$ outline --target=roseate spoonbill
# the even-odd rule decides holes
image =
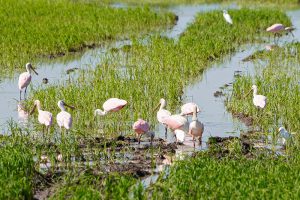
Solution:
[[[273,24],[273,25],[267,28],[266,31],[269,32],[273,33],[274,35],[274,43],[276,38],[277,36],[279,40],[279,35],[280,37],[281,33],[285,31],[285,28],[283,24]]]
[[[70,108],[73,109],[74,109],[74,106],[71,106],[67,104],[62,100],[59,100],[57,104],[58,106],[61,110],[62,111],[58,113],[56,117],[57,123],[60,128],[60,129],[62,133],[62,127],[63,127],[68,131],[72,126],[72,118],[71,114],[66,111],[65,106]]]
[[[138,143],[140,144],[140,141],[143,134],[145,134],[149,136],[151,140],[151,145],[153,140],[153,139],[155,135],[155,133],[151,131],[150,132],[150,127],[148,123],[149,122],[147,122],[142,119],[138,119],[133,125],[133,129],[136,133],[136,135],[138,139]]]
[[[179,114],[183,116],[188,115],[192,115],[193,113],[194,106],[196,106],[197,112],[197,113],[201,111],[200,110],[197,104],[190,102],[191,103],[187,103],[181,106],[181,114]]]
[[[194,148],[195,146],[195,138],[198,137],[199,137],[199,144],[202,145],[202,135],[204,130],[204,126],[199,120],[198,122],[197,113],[197,108],[195,105],[193,109],[193,114],[192,121],[189,126],[189,133],[192,137],[194,142]]]
[[[40,124],[44,125],[43,128],[43,132],[44,134],[44,130],[45,126],[48,134],[48,128],[52,125],[52,113],[49,113],[51,112],[41,110],[40,100],[39,102],[39,100],[35,100],[34,102],[34,106],[30,113],[31,116],[34,112],[36,107],[38,111],[38,120]]]
[[[188,131],[188,123],[186,118],[180,115],[172,115],[168,117],[167,117],[162,120],[163,124],[164,124],[173,131],[176,137],[176,141],[183,142],[184,142],[185,136],[185,135]]]
[[[167,127],[163,122],[164,119],[172,115],[171,114],[168,110],[164,109],[165,105],[166,107],[166,100],[162,98],[161,98],[159,103],[155,109],[156,110],[159,106],[159,109],[157,113],[157,120],[162,124],[165,126],[165,139],[167,139]]]
[[[34,69],[31,64],[32,63],[28,63],[27,62],[26,67],[27,72],[22,72],[24,73],[20,74],[19,78],[18,85],[20,92],[20,99],[21,101],[21,97],[22,89],[24,89],[25,87],[24,98],[25,100],[27,88],[31,81],[31,69],[37,76],[38,74]]]
[[[127,103],[127,101],[122,99],[115,98],[112,98],[108,99],[108,100],[104,102],[103,107],[104,111],[103,111],[100,109],[96,109],[94,113],[95,117],[97,115],[103,116],[105,115],[109,112],[116,112],[122,109]]]
[[[231,16],[229,15],[227,10],[223,10],[223,16],[227,23],[232,24],[233,24]]]

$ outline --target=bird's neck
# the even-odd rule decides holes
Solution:
[[[95,111],[95,115],[98,115],[103,116],[107,114],[107,112],[105,111],[100,110],[102,109],[98,109]]]
[[[59,105],[59,109],[60,107],[61,111],[65,111],[66,110],[64,106],[63,105]]]
[[[253,96],[256,96],[257,94],[257,89],[253,89]]]

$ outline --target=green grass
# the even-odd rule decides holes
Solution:
[[[242,113],[254,119],[254,126],[260,127],[263,131],[270,132],[276,132],[280,126],[284,126],[288,131],[299,132],[300,128],[300,123],[299,118],[300,114],[300,110],[296,108],[300,107],[300,86],[299,82],[300,78],[299,65],[300,58],[298,53],[300,49],[300,45],[298,43],[295,45],[291,45],[260,56],[262,60],[267,60],[268,62],[267,66],[258,64],[255,77],[253,77],[246,75],[239,78],[234,82],[232,95],[229,99],[227,105],[228,109],[235,113]],[[252,94],[245,98],[245,95],[251,88],[252,83],[258,85],[258,93],[267,96],[267,105],[265,109],[261,111],[257,110],[252,103]]]
[[[166,180],[160,179],[149,191],[152,199],[241,199],[296,199],[300,196],[300,191],[297,184],[300,180],[298,175],[300,160],[299,153],[295,153],[292,158],[280,157],[269,155],[258,155],[251,159],[241,156],[234,158],[230,157],[226,157],[219,159],[212,156],[207,152],[203,152],[198,154],[195,158],[188,159],[177,163],[171,169],[170,174]]]
[[[30,149],[26,146],[27,140],[19,136],[16,136],[15,138],[17,142],[13,142],[8,138],[1,138],[0,157],[0,188],[1,186],[0,195],[0,199],[29,199],[32,197],[34,190],[33,186],[34,170],[34,166],[33,155]]]
[[[120,176],[122,175],[116,174],[104,175],[100,174],[96,175],[88,171],[88,170],[79,175],[75,175],[74,178],[69,178],[72,180],[66,180],[50,198],[51,199],[111,199],[129,199],[129,194],[136,188],[132,187],[136,182],[136,179],[126,175]]]
[[[208,3],[206,4],[215,3],[236,3],[243,6],[268,6],[280,8],[283,6],[286,8],[292,7],[299,6],[300,3],[299,0],[250,0],[252,1],[244,0],[139,0],[108,0],[105,2],[114,3],[120,3],[120,2],[129,4],[138,5],[152,5],[165,6],[169,6],[183,4],[199,4]]]
[[[121,39],[144,33],[155,31],[162,27],[169,26],[174,22],[174,18],[171,14],[161,13],[156,13],[147,8],[114,9],[102,4],[94,2],[63,0],[56,0],[52,1],[42,0],[23,0],[25,1],[13,0],[7,1],[1,0],[0,15],[0,51],[1,49],[0,62],[1,66],[7,66],[1,68],[0,71],[13,70],[16,68],[24,68],[25,63],[30,62],[37,62],[39,57],[44,56],[62,54],[80,50],[90,45],[98,45],[105,41],[110,40]]]

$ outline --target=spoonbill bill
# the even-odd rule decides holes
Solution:
[[[145,134],[149,136],[151,140],[151,145],[153,140],[153,139],[155,135],[155,133],[151,131],[150,130],[150,125],[146,121],[142,119],[138,119],[135,123],[134,121],[133,127],[133,131],[134,130],[138,139],[138,143],[140,144],[140,141],[143,134]]]
[[[233,24],[233,22],[231,16],[229,15],[227,10],[223,10],[223,16],[227,23],[232,24]]]
[[[267,28],[266,31],[274,34],[274,43],[277,36],[278,38],[278,40],[281,35],[281,33],[285,31],[285,26],[282,24],[273,24],[273,25]]]
[[[161,97],[159,104],[156,106],[155,111],[159,106],[159,109],[157,113],[157,120],[162,124],[165,126],[165,140],[167,137],[167,125],[165,125],[163,121],[164,119],[169,117],[171,116],[171,112],[163,108],[166,106],[166,100],[162,98]]]
[[[31,81],[31,69],[37,76],[38,74],[32,66],[31,63],[27,63],[26,66],[26,72],[21,73],[19,77],[18,84],[18,85],[20,92],[20,101],[21,99],[21,94],[23,89],[25,88],[24,97],[25,100],[27,88]]]
[[[126,100],[115,98],[111,98],[109,99],[103,103],[103,111],[100,109],[96,109],[94,112],[95,117],[97,115],[103,116],[110,112],[116,112],[120,110],[125,106],[126,106],[127,102]]]
[[[194,142],[194,148],[195,146],[195,138],[198,137],[199,139],[199,144],[202,145],[202,135],[204,130],[204,126],[199,120],[198,122],[197,113],[197,108],[195,105],[193,109],[193,114],[192,121],[189,126],[189,133],[192,137]]]
[[[45,126],[48,134],[48,132],[49,127],[52,125],[52,113],[49,113],[51,112],[41,110],[40,100],[39,102],[39,100],[35,100],[34,102],[34,106],[30,113],[31,116],[34,112],[36,107],[38,111],[38,120],[40,124],[44,125],[43,128],[43,134],[45,130],[44,131]]]
[[[188,123],[186,118],[180,115],[179,115],[175,114],[177,115],[172,115],[163,119],[162,121],[167,127],[167,128],[171,129],[174,133],[176,138],[176,142],[184,142],[185,136],[185,135],[188,131]]]
[[[66,111],[65,106],[70,108],[73,109],[74,109],[74,106],[71,106],[67,104],[62,100],[59,100],[57,104],[58,106],[61,110],[62,111],[58,113],[56,117],[57,123],[60,128],[60,129],[62,133],[62,127],[63,127],[68,131],[72,126],[72,118],[71,114]]]
[[[181,113],[180,115],[184,116],[188,115],[192,115],[193,113],[194,106],[196,106],[197,112],[197,113],[201,111],[200,110],[197,104],[196,104],[192,102],[188,103],[187,103],[181,106]]]

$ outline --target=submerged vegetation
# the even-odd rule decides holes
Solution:
[[[1,0],[0,15],[0,49],[2,53],[0,55],[0,65],[9,67],[1,67],[0,72],[6,70],[22,67],[29,61],[35,60],[41,56],[52,56],[63,55],[69,52],[74,52],[86,47],[93,47],[100,44],[105,41],[115,39],[122,39],[139,34],[157,30],[158,28],[167,26],[174,23],[174,15],[163,13],[156,13],[147,8],[138,8],[116,9],[94,2],[63,0],[56,1],[38,0],[34,1],[26,0],[22,1],[14,0],[7,1]]]

